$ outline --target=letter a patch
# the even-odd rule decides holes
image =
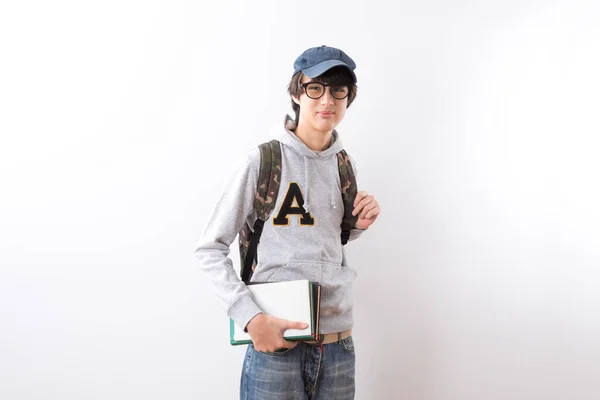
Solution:
[[[279,226],[285,226],[289,225],[288,215],[301,215],[300,222],[301,225],[314,225],[314,219],[311,214],[306,212],[304,208],[304,201],[302,193],[297,183],[291,182],[289,186],[286,196],[277,215],[273,220],[273,224]]]

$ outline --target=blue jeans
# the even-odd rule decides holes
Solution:
[[[252,344],[248,345],[242,371],[240,394],[240,400],[284,400],[309,399],[313,400],[354,399],[355,385],[355,357],[353,340],[351,336],[336,342],[323,345],[323,352],[318,345],[313,345],[300,342],[292,349],[282,349],[272,353],[256,351]]]

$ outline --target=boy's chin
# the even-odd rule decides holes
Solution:
[[[315,124],[315,128],[319,131],[326,132],[332,131],[336,126],[337,124],[332,121],[319,121],[319,122]]]

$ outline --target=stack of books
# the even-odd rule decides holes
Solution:
[[[310,341],[315,339],[319,332],[320,302],[321,286],[307,280],[262,283],[248,283],[247,286],[250,291],[255,302],[264,314],[296,322],[303,322],[309,325],[304,329],[287,329],[283,335],[286,340],[301,341]],[[230,341],[232,345],[239,345],[252,343],[250,335],[230,319]]]

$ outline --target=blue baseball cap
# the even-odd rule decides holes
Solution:
[[[355,84],[357,81],[354,71],[356,65],[354,61],[347,55],[342,50],[324,45],[323,46],[310,48],[302,53],[294,62],[294,75],[301,71],[309,78],[314,78],[322,74],[332,68],[338,66],[344,66],[350,71]]]

